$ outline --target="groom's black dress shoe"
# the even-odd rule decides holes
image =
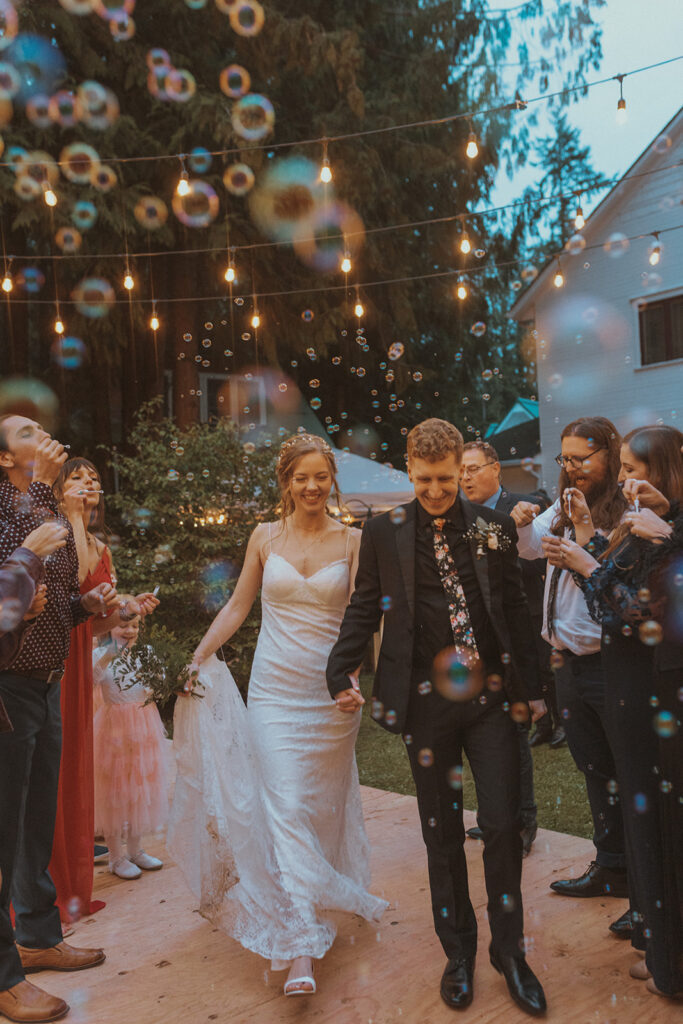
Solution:
[[[630,909],[609,925],[609,931],[619,938],[624,939],[629,939],[633,936],[634,928],[633,913]]]
[[[466,830],[466,833],[468,837],[474,840],[483,841],[483,833],[481,829],[477,825],[476,827],[472,827]]]
[[[513,1000],[520,1008],[531,1015],[539,1016],[545,1013],[547,1006],[542,986],[528,965],[524,955],[504,955],[498,954],[490,947],[489,952],[491,965],[505,978],[508,989]]]
[[[628,898],[628,887],[626,871],[617,872],[599,865],[592,861],[585,873],[580,878],[560,880],[551,883],[550,888],[554,891],[562,895],[577,897],[613,896],[619,898]]]
[[[441,980],[440,993],[443,1000],[449,1007],[456,1009],[464,1009],[472,1003],[473,997],[473,989],[474,957],[449,958]]]

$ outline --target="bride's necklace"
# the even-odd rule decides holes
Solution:
[[[300,554],[305,557],[306,553],[314,546],[322,541],[329,531],[325,525],[321,530],[315,531],[315,536],[313,540],[308,542],[305,546],[302,546],[301,537],[301,532],[297,527],[292,524],[291,528],[295,538],[300,546]]]

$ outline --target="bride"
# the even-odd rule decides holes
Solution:
[[[283,990],[288,997],[316,992],[312,961],[323,957],[337,933],[329,911],[344,910],[377,922],[388,904],[369,893],[369,846],[364,826],[354,748],[361,716],[342,713],[329,698],[324,669],[351,593],[357,560],[360,534],[328,517],[325,504],[337,480],[333,451],[323,439],[302,433],[284,441],[276,468],[283,506],[281,522],[257,525],[249,541],[242,571],[234,593],[196,648],[192,663],[202,700],[177,700],[174,727],[178,775],[169,830],[169,848],[199,900],[201,913],[251,950],[271,960],[273,971],[291,967]],[[227,667],[214,656],[217,649],[234,635],[249,612],[262,586],[262,618],[245,707]],[[356,691],[357,711],[364,702]]]

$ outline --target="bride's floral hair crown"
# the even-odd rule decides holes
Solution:
[[[326,460],[332,479],[333,488],[338,504],[341,504],[337,479],[337,468],[333,451],[330,445],[321,437],[306,433],[299,433],[285,440],[281,446],[276,466],[276,474],[282,498],[281,506],[283,518],[294,511],[294,503],[291,496],[290,485],[295,466],[299,459],[305,455],[315,453],[321,454]]]

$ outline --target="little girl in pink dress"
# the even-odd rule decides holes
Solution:
[[[136,618],[112,629],[109,642],[93,650],[93,671],[95,686],[100,695],[94,720],[95,788],[95,822],[97,834],[103,834],[109,850],[109,871],[123,879],[140,878],[141,870],[158,870],[163,866],[162,861],[145,853],[141,846],[141,836],[157,831],[166,825],[168,814],[168,774],[164,746],[166,742],[164,728],[155,703],[144,704],[149,693],[142,684],[135,681],[134,674],[115,664],[115,660],[122,650],[133,645],[138,637],[140,619]]]

